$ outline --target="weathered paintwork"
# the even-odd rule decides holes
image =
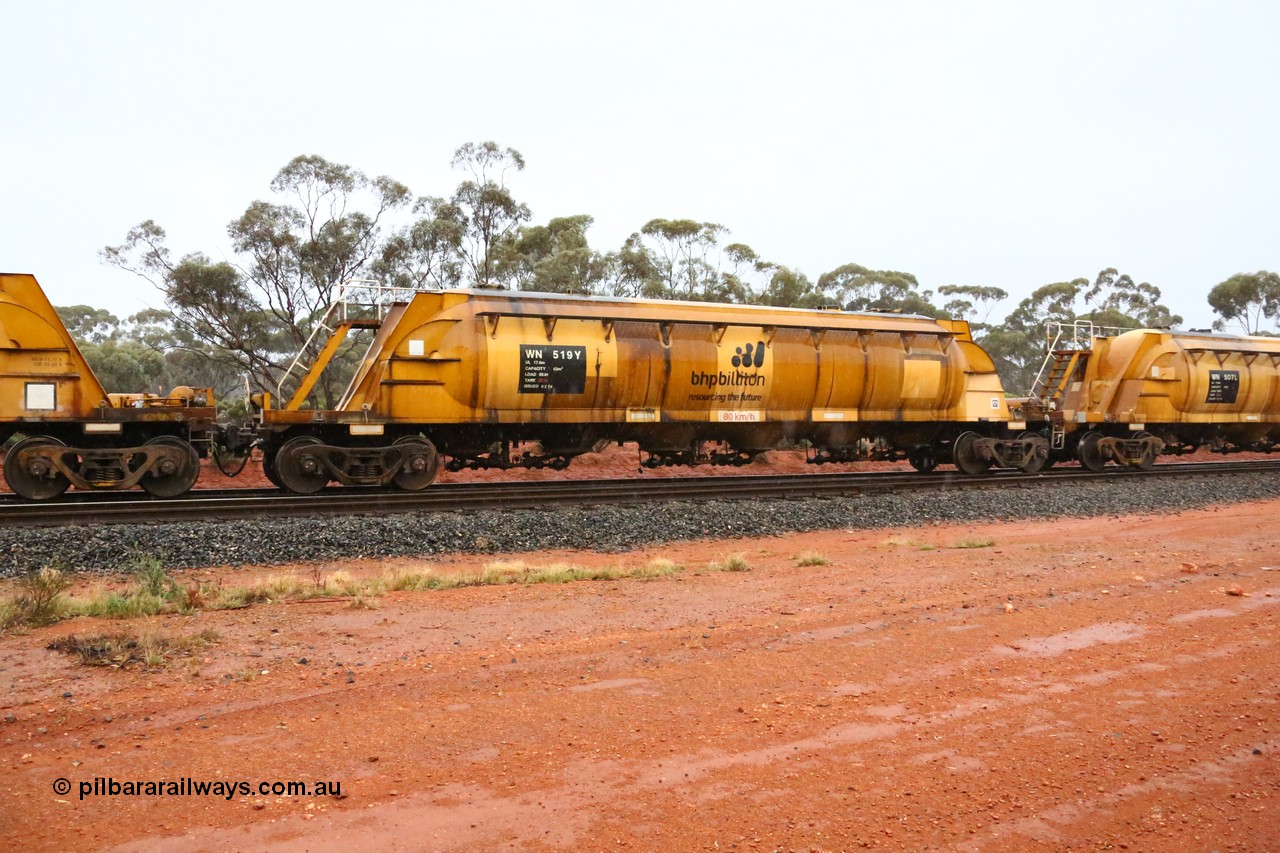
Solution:
[[[1132,430],[1168,432],[1167,426],[1180,426],[1185,433],[1196,436],[1210,427],[1240,441],[1280,440],[1280,339],[1206,334],[1159,330],[1136,330],[1111,338],[1096,338],[1081,375],[1066,388],[1061,407],[1065,424],[1121,424]]]
[[[173,497],[189,489],[199,475],[199,460],[213,440],[216,413],[210,389],[179,388],[167,396],[144,393],[107,393],[34,277],[26,274],[0,274],[0,442],[19,434],[25,436],[10,448],[4,459],[4,475],[12,491],[30,499],[50,499],[72,486],[85,489],[117,489],[140,485],[156,496]]]
[[[918,317],[788,309],[476,291],[424,292],[390,310],[334,417],[389,423],[441,424],[600,423],[730,423],[1003,422],[1009,411],[990,358],[969,339],[967,324]],[[298,422],[302,413],[268,412],[267,422]]]

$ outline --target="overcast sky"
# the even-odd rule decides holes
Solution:
[[[312,154],[402,181],[418,194],[448,195],[462,177],[448,162],[463,142],[490,140],[521,150],[528,166],[511,184],[539,221],[580,213],[593,215],[592,246],[609,251],[653,217],[719,222],[764,257],[815,277],[843,263],[913,272],[928,290],[947,284],[994,285],[1021,298],[1043,283],[1093,276],[1108,265],[1159,287],[1188,325],[1208,325],[1207,291],[1237,271],[1280,270],[1280,8],[1277,2],[652,2],[221,2],[208,4],[0,0],[5,62],[0,87],[0,270],[35,273],[55,304],[89,303],[125,315],[161,301],[148,284],[100,263],[96,253],[147,218],[166,228],[174,255],[195,251],[231,258],[225,227],[254,199],[269,198],[269,181],[294,155]]]

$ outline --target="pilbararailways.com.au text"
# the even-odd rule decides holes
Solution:
[[[78,798],[127,796],[142,797],[219,797],[229,801],[239,797],[264,796],[321,797],[342,797],[342,785],[341,781],[268,781],[256,782],[229,780],[205,781],[186,777],[163,780],[118,780],[112,777],[98,777],[73,783],[64,776],[53,781],[53,792],[60,796],[68,796],[74,789],[78,791]]]

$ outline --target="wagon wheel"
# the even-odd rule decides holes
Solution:
[[[414,436],[398,439],[393,445],[400,449],[403,456],[403,464],[395,475],[393,481],[398,488],[408,491],[418,491],[424,489],[434,480],[439,468],[439,456],[435,447],[428,439]]]
[[[38,447],[65,447],[64,443],[55,438],[44,436],[36,436],[24,439],[15,444],[7,453],[4,464],[4,476],[11,489],[17,494],[29,500],[43,500],[55,497],[66,491],[70,485],[70,481],[47,461],[25,452]],[[23,456],[32,457],[24,461]]]
[[[275,457],[275,472],[281,486],[290,491],[301,494],[313,494],[326,486],[330,478],[323,461],[314,449],[323,443],[317,438],[308,436],[292,438],[282,446]]]
[[[912,447],[908,452],[908,461],[916,470],[922,473],[928,473],[933,471],[939,462],[935,451],[932,447],[924,446]]]
[[[167,457],[160,460],[153,473],[143,477],[139,484],[150,494],[160,498],[171,498],[184,494],[193,487],[199,476],[199,456],[193,447],[187,442],[172,436],[160,436],[147,441],[144,447],[172,447],[183,457],[180,461]]]
[[[1153,469],[1156,463],[1156,453],[1149,446],[1143,453],[1140,459],[1135,465],[1140,469],[1146,471]],[[1137,439],[1147,439],[1152,438],[1150,433],[1144,431],[1138,433],[1133,437]]]
[[[277,451],[264,451],[262,462],[262,468],[264,476],[277,488],[284,488],[277,471],[276,464]]]
[[[980,437],[977,433],[971,431],[960,434],[955,441],[952,449],[953,461],[957,469],[965,474],[974,475],[985,473],[992,465],[994,461],[989,458],[984,458],[979,455],[975,446]]]
[[[1096,472],[1102,471],[1106,465],[1106,460],[1101,454],[1098,444],[1102,437],[1100,433],[1090,430],[1080,437],[1077,447],[1077,455],[1082,466],[1089,471]]]
[[[1048,441],[1038,432],[1026,431],[1019,436],[1020,440],[1037,442],[1031,459],[1019,469],[1025,473],[1037,473],[1053,465],[1050,457]]]

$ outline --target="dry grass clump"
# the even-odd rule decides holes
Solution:
[[[826,558],[821,554],[815,551],[809,551],[799,554],[796,558],[797,566],[801,567],[822,566],[829,565],[831,561]]]
[[[949,547],[956,549],[974,549],[991,547],[995,545],[995,540],[988,538],[968,538],[957,541]]]
[[[180,584],[169,575],[158,558],[138,557],[128,587],[114,590],[103,581],[78,598],[64,595],[74,579],[70,571],[57,566],[25,574],[18,582],[18,594],[0,599],[0,630],[16,627],[38,626],[77,616],[124,619],[170,613],[188,614],[200,610],[238,609],[258,604],[335,597],[349,598],[353,609],[375,609],[378,598],[390,591],[421,591],[491,585],[561,583],[583,580],[606,580],[665,577],[682,571],[682,566],[661,557],[644,565],[588,567],[570,564],[531,565],[521,561],[496,561],[485,564],[479,572],[438,573],[395,570],[371,578],[357,578],[344,571],[325,572],[317,566],[307,578],[284,574],[270,575],[248,586],[224,586],[221,581]],[[107,658],[125,653],[114,646]],[[738,571],[746,569],[729,567],[722,570]]]
[[[69,604],[63,594],[71,585],[74,579],[70,570],[61,565],[47,565],[39,569],[26,571],[17,579],[18,594],[6,600],[0,607],[0,630],[18,627],[47,625],[62,618]]]
[[[133,634],[120,633],[102,634],[82,637],[72,634],[49,643],[48,649],[66,652],[76,657],[80,664],[121,668],[136,665],[152,668],[163,666],[176,657],[188,657],[217,642],[220,636],[214,631],[206,630],[197,634],[184,636],[164,636],[151,631],[144,631]]]
[[[442,574],[398,571],[387,577],[387,589],[398,590],[451,589],[478,586],[561,583],[584,580],[613,580],[625,578],[656,578],[678,573],[683,568],[669,559],[658,558],[643,566],[627,567],[614,565],[591,567],[560,563],[544,565],[531,565],[521,560],[502,560],[486,563],[478,573],[456,573]]]
[[[751,566],[742,553],[737,553],[724,557],[718,561],[713,561],[708,564],[708,570],[716,572],[743,572],[751,570]]]
[[[903,536],[894,536],[885,540],[885,545],[892,547],[910,547],[920,551],[930,551],[935,550],[935,546],[927,543],[920,542],[909,537]]]

